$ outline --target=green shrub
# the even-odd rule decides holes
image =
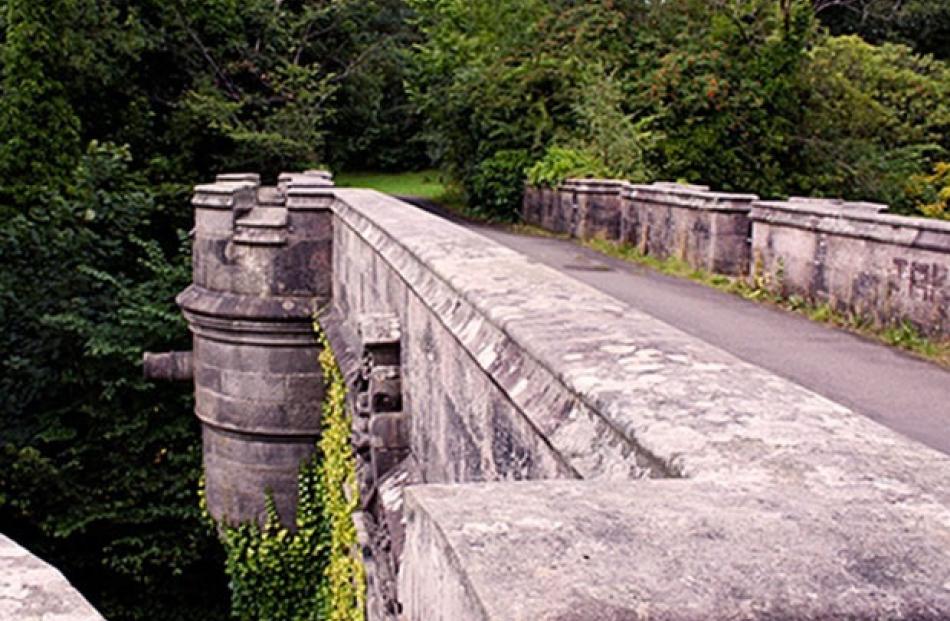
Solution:
[[[906,46],[891,44],[872,46],[855,36],[827,37],[809,53],[806,69],[807,111],[798,134],[802,147],[801,162],[792,176],[796,192],[840,196],[853,199],[874,200],[890,204],[895,211],[910,213],[915,209],[906,192],[907,180],[927,169],[929,160],[950,148],[950,66],[930,57],[916,55]]]
[[[529,167],[526,172],[527,182],[532,185],[554,187],[571,177],[602,177],[609,176],[609,172],[604,164],[589,152],[555,146],[550,146],[542,158]]]
[[[322,350],[319,358],[326,388],[322,411],[322,434],[315,457],[301,466],[298,481],[298,504],[294,532],[282,527],[272,498],[266,500],[265,524],[247,523],[235,526],[222,525],[220,531],[227,554],[226,571],[230,579],[232,616],[243,621],[363,621],[365,606],[365,578],[361,563],[353,554],[357,543],[353,515],[359,503],[355,474],[355,461],[350,444],[350,422],[345,405],[346,390],[344,380],[327,341],[317,328]]]
[[[469,194],[469,206],[473,214],[495,220],[513,220],[519,210],[525,177],[525,170],[529,162],[529,153],[524,150],[501,150],[478,164],[471,178]]]
[[[655,149],[665,135],[655,129],[656,117],[641,114],[639,118],[626,109],[626,97],[619,79],[600,63],[591,63],[583,74],[572,94],[573,101],[572,110],[576,126],[566,133],[567,138],[555,140],[577,151],[588,154],[590,174],[603,177],[622,178],[638,183],[650,180],[655,174],[648,162],[648,154]]]
[[[908,185],[908,195],[919,213],[928,217],[950,219],[950,162],[937,162],[934,166],[932,173],[913,176]]]
[[[231,591],[231,615],[242,621],[315,621],[323,618],[318,614],[324,607],[325,593],[323,571],[328,563],[328,533],[325,517],[320,504],[322,497],[320,467],[315,458],[301,467],[298,482],[299,495],[295,533],[281,526],[272,498],[268,497],[266,503],[267,513],[264,525],[249,523],[220,527],[222,542],[227,553],[225,568]]]

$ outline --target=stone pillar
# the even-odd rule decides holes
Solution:
[[[522,212],[522,218],[524,222],[531,225],[540,226],[542,221],[542,216],[544,205],[544,195],[546,188],[539,186],[528,185],[526,184],[523,191]]]
[[[331,195],[323,178],[320,184],[288,178],[282,188],[261,188],[255,175],[225,175],[213,184],[198,186],[194,193],[195,221],[193,256],[193,284],[177,297],[193,335],[193,361],[197,416],[202,422],[207,504],[212,517],[231,523],[263,519],[266,493],[272,494],[284,525],[294,524],[299,465],[313,454],[319,434],[323,381],[317,358],[319,352],[312,327],[313,313],[330,300]]]
[[[629,183],[623,180],[603,179],[573,179],[568,181],[572,190],[575,208],[571,226],[568,230],[572,235],[582,239],[601,239],[620,240],[622,191]]]
[[[555,188],[552,193],[548,209],[549,214],[544,228],[560,233],[572,233],[574,225],[577,205],[577,195],[575,191],[576,180],[566,180]]]
[[[756,195],[711,192],[707,186],[681,184],[669,182],[656,182],[649,185],[631,185],[624,189],[620,236],[621,240],[636,247],[643,254],[661,258],[676,257],[694,267],[717,273],[742,276],[748,271],[751,225],[748,215],[753,201],[758,200]]]

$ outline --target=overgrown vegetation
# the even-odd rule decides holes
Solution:
[[[913,194],[911,180],[930,171],[950,150],[948,123],[950,76],[945,58],[920,54],[946,47],[922,37],[897,36],[906,20],[950,18],[940,2],[895,3],[875,0],[828,3],[793,0],[618,2],[565,3],[541,0],[474,0],[464,3],[412,0],[424,39],[413,54],[410,94],[428,120],[425,136],[432,156],[460,184],[475,210],[511,220],[517,217],[516,187],[524,177],[548,183],[576,174],[627,178],[632,180],[675,179],[770,197],[811,194],[890,203],[894,211],[930,215]],[[882,21],[897,29],[879,30],[870,24]],[[863,12],[867,20],[853,20],[849,11]],[[520,179],[515,169],[522,160],[527,163]],[[871,43],[847,32],[867,35]],[[938,23],[927,31],[946,29]]]
[[[355,555],[356,537],[353,514],[359,504],[355,473],[355,462],[350,443],[350,421],[345,408],[346,387],[342,375],[319,325],[315,325],[321,345],[320,364],[324,375],[325,397],[322,407],[322,434],[315,457],[301,466],[298,481],[298,505],[293,532],[282,526],[272,499],[268,498],[265,524],[219,525],[227,556],[226,571],[230,580],[232,617],[245,621],[360,621],[364,620],[365,582],[362,566]]]
[[[336,167],[353,164],[386,168],[421,165],[426,158],[416,138],[419,117],[407,107],[403,50],[416,38],[400,0],[338,0],[331,2],[200,0],[0,0],[0,291],[0,522],[0,529],[59,568],[110,620],[156,619],[185,621],[228,618],[228,594],[222,547],[204,525],[195,497],[201,467],[200,428],[193,416],[189,385],[156,385],[142,379],[140,365],[143,350],[187,349],[191,339],[172,298],[191,281],[186,231],[191,228],[190,187],[224,170],[255,169],[271,180],[280,170],[320,162]]]

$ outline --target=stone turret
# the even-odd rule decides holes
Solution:
[[[319,352],[312,328],[313,314],[329,302],[332,231],[330,210],[332,181],[328,174],[282,175],[279,187],[261,187],[257,174],[221,174],[213,184],[197,186],[192,202],[195,208],[193,260],[193,284],[176,298],[193,332],[193,353],[190,359],[195,384],[196,414],[202,422],[207,505],[213,517],[232,523],[263,519],[266,493],[272,494],[283,523],[292,526],[295,517],[297,472],[301,463],[312,455],[319,435],[323,382],[317,358]],[[150,367],[157,373],[154,355]]]

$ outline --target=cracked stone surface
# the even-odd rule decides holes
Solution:
[[[0,533],[0,619],[14,621],[103,621],[103,617],[75,590],[59,571],[36,557]]]

